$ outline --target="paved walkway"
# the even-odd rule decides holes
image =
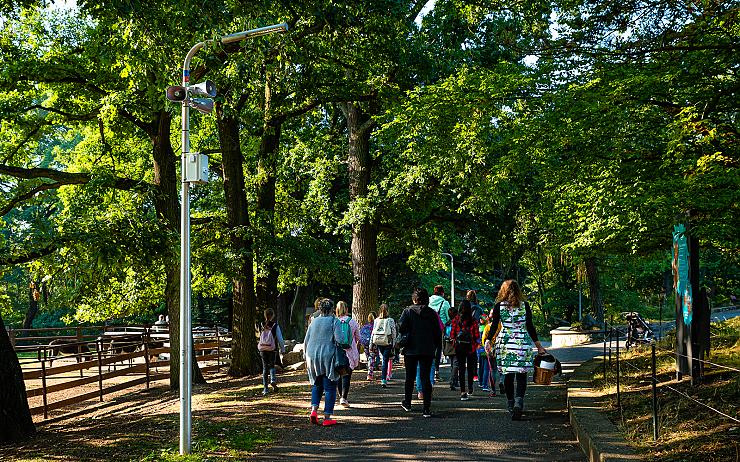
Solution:
[[[268,453],[258,456],[257,460],[334,460],[413,460],[436,461],[464,460],[529,461],[586,461],[572,433],[567,414],[565,382],[568,373],[578,364],[601,353],[603,347],[599,344],[549,350],[563,363],[566,376],[556,379],[551,386],[541,386],[529,383],[525,403],[525,413],[522,421],[512,422],[506,409],[506,399],[502,396],[490,397],[478,391],[467,403],[459,401],[459,392],[451,392],[446,383],[438,383],[434,390],[432,409],[434,417],[427,420],[421,417],[421,403],[415,399],[412,412],[405,413],[399,405],[403,391],[403,374],[398,369],[389,388],[383,389],[377,384],[368,384],[364,379],[365,371],[358,371],[353,377],[354,381],[350,393],[351,409],[342,409],[337,405],[336,418],[341,424],[331,429],[309,425],[306,412],[295,412],[290,416],[294,430],[270,448]],[[442,366],[442,379],[449,377],[449,367]]]

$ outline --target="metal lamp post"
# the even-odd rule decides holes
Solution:
[[[213,40],[209,40],[198,43],[192,47],[185,57],[182,72],[182,87],[174,86],[167,89],[167,96],[169,100],[182,103],[182,140],[181,243],[180,306],[180,373],[179,378],[180,400],[180,437],[179,454],[187,454],[191,453],[191,434],[192,430],[191,411],[192,377],[192,352],[190,254],[190,210],[189,191],[191,182],[204,182],[193,178],[188,169],[188,162],[196,162],[196,157],[190,160],[189,123],[189,115],[191,106],[204,113],[210,113],[213,107],[213,100],[190,97],[191,95],[212,97],[216,95],[215,87],[210,81],[190,87],[190,68],[191,60],[198,51]],[[227,35],[220,38],[220,43],[229,44],[246,39],[278,32],[285,32],[289,29],[287,23],[282,23]]]
[[[451,264],[451,279],[450,277],[451,291],[450,289],[451,295],[450,294],[451,300],[451,306],[455,307],[455,296],[454,273],[454,259],[452,254],[448,253],[442,253],[442,255],[447,256],[450,258]]]

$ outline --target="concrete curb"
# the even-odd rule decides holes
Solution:
[[[622,462],[644,460],[628,444],[615,425],[599,410],[603,407],[600,398],[604,395],[592,389],[592,377],[594,372],[603,365],[599,359],[587,362],[577,368],[568,381],[567,397],[570,422],[574,433],[583,451],[590,462]]]

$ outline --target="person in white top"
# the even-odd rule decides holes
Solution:
[[[388,371],[394,352],[394,348],[397,336],[397,328],[394,319],[390,317],[387,304],[381,304],[379,317],[375,319],[371,339],[371,349],[377,348],[382,356],[381,377],[381,384],[383,388],[387,388],[388,375]]]
[[[348,315],[348,307],[345,301],[338,301],[336,308],[336,313],[337,317],[340,322],[347,322],[349,325],[351,338],[350,347],[345,350],[348,358],[350,371],[349,374],[343,376],[338,380],[337,392],[340,397],[340,405],[346,407],[350,407],[348,400],[348,395],[352,371],[358,366],[360,357],[359,349],[360,337],[359,331],[360,329],[359,323]]]

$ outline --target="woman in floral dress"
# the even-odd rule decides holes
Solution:
[[[500,333],[495,337],[496,328],[491,329],[496,348],[496,352],[499,372],[504,375],[504,385],[508,403],[508,408],[513,420],[519,420],[522,416],[527,380],[527,374],[533,370],[534,350],[536,346],[538,354],[545,354],[545,350],[539,342],[535,328],[532,321],[532,315],[529,305],[525,302],[518,283],[514,280],[507,280],[502,285],[497,297],[497,302],[492,312],[490,320],[493,327],[501,323]],[[514,384],[516,379],[516,389]]]

